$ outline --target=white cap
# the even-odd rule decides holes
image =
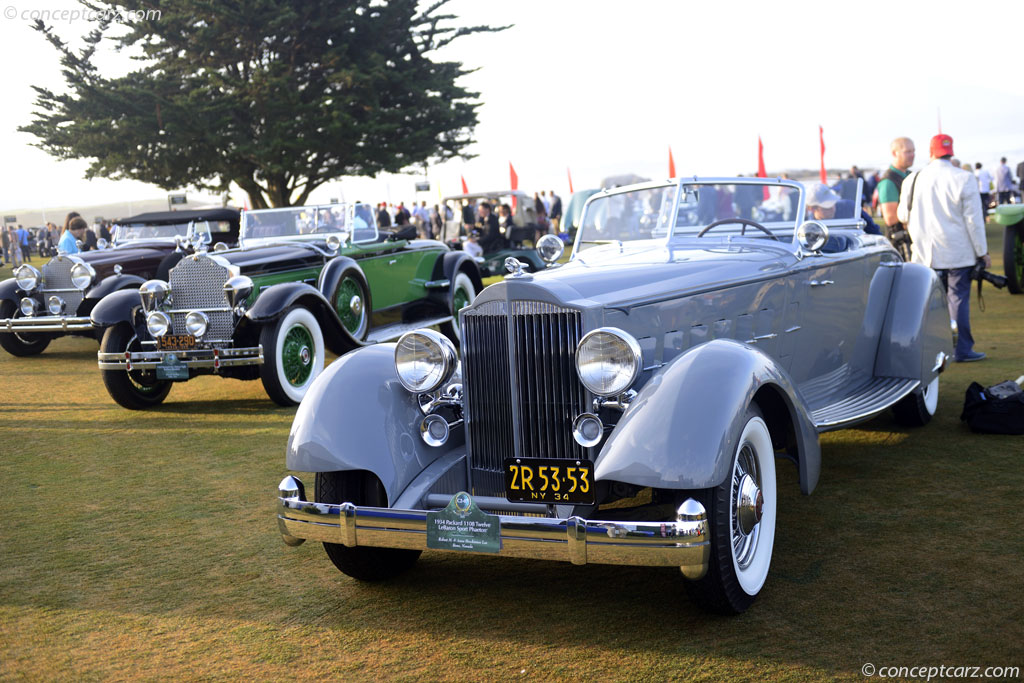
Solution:
[[[822,183],[815,183],[810,187],[806,204],[809,207],[813,206],[825,208],[831,208],[842,198],[826,185]]]

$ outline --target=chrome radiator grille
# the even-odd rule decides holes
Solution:
[[[46,300],[50,294],[55,294],[61,297],[66,303],[65,314],[71,316],[75,315],[84,297],[82,291],[74,287],[71,278],[71,272],[74,262],[68,258],[55,257],[42,267],[41,271],[43,278],[43,305],[46,306]]]
[[[203,254],[197,257],[184,257],[169,273],[169,283],[171,287],[172,329],[173,334],[186,334],[185,321],[188,312],[195,310],[203,311],[208,316],[210,323],[204,340],[231,340],[234,327],[233,317],[223,289],[224,285],[230,277],[228,270]]]
[[[477,495],[502,495],[504,491],[503,460],[510,457],[587,458],[587,450],[576,443],[572,436],[572,421],[585,410],[586,392],[579,380],[574,367],[575,348],[581,336],[581,314],[577,311],[542,302],[529,301],[499,302],[486,303],[462,313],[464,387],[466,399],[466,425],[474,490]]]

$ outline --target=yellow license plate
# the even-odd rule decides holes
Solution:
[[[595,502],[593,463],[586,460],[575,460],[528,458],[509,458],[504,461],[506,497],[509,501],[520,502],[590,504]]]
[[[196,344],[196,338],[188,334],[183,335],[165,335],[158,338],[158,349],[164,351],[189,350],[195,348]]]

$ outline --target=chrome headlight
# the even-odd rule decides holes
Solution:
[[[806,221],[797,228],[797,238],[798,242],[803,249],[810,252],[817,252],[824,247],[828,239],[829,233],[828,228],[822,223],[815,221]]]
[[[416,393],[425,393],[433,391],[450,379],[456,369],[457,359],[455,348],[448,338],[433,330],[423,329],[403,334],[395,347],[395,364],[400,381],[410,391]]]
[[[224,291],[229,305],[232,309],[236,309],[243,304],[247,300],[254,288],[254,284],[250,277],[238,275],[229,279],[224,285]]]
[[[625,391],[633,384],[640,372],[642,352],[636,339],[621,329],[609,327],[592,330],[582,338],[576,350],[576,368],[581,381],[588,390],[599,396],[615,396]]]
[[[544,262],[548,264],[556,262],[562,255],[564,251],[564,244],[560,238],[552,234],[548,234],[543,236],[537,241],[536,250]]]
[[[30,317],[36,313],[39,304],[34,299],[27,297],[21,299],[20,304],[20,309],[23,316]]]
[[[142,284],[139,290],[142,306],[147,313],[155,310],[162,306],[171,290],[170,285],[166,282],[162,280],[149,280]]]
[[[84,290],[91,285],[95,278],[96,273],[92,266],[84,262],[79,262],[72,267],[70,273],[73,286],[80,290]]]
[[[209,319],[207,315],[200,311],[190,311],[186,317],[185,323],[186,331],[194,337],[199,338],[203,336],[207,331],[209,323]]]
[[[14,274],[19,288],[23,291],[28,292],[32,291],[38,285],[41,280],[41,275],[39,271],[30,265],[25,264],[16,269]]]
[[[146,318],[147,322],[147,328],[150,334],[155,338],[162,337],[169,331],[171,324],[170,317],[165,313],[161,311],[153,311],[148,313]]]
[[[55,316],[63,314],[65,310],[66,303],[60,296],[53,295],[48,298],[47,303],[47,307],[50,314]]]

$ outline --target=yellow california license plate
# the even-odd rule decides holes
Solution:
[[[158,349],[167,351],[188,350],[195,348],[196,344],[196,338],[188,333],[183,335],[165,335],[158,338]]]
[[[509,501],[522,502],[591,504],[595,502],[593,471],[593,463],[586,460],[575,460],[528,458],[509,458],[504,461],[506,496]]]

